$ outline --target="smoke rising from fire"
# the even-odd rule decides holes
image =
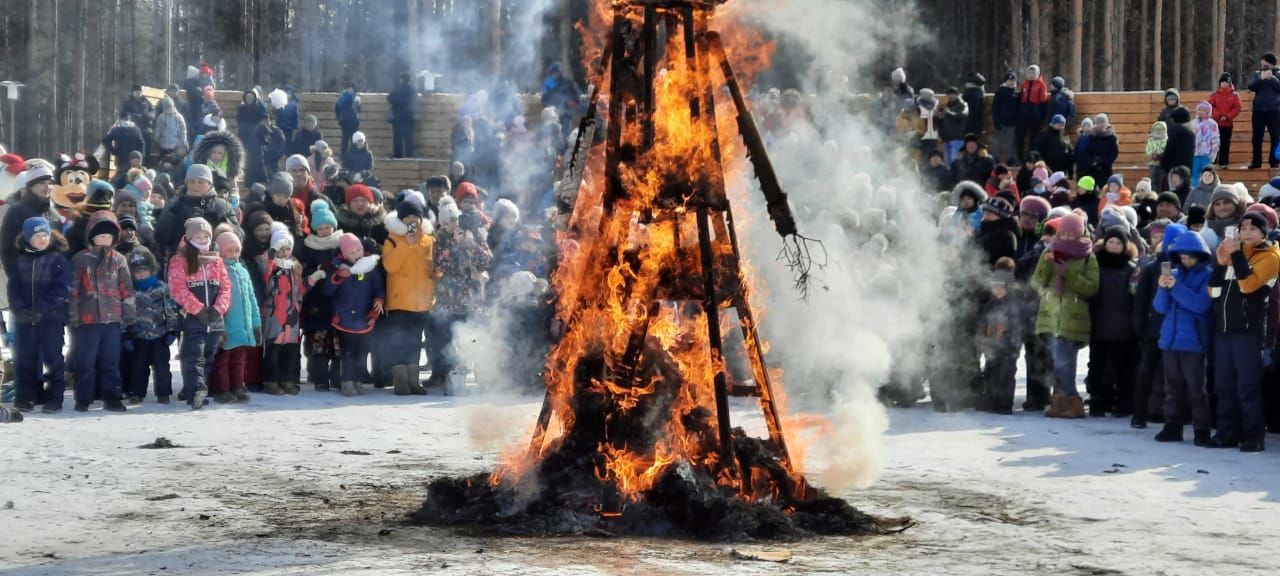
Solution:
[[[923,373],[931,329],[942,309],[944,262],[925,203],[930,201],[897,143],[888,141],[868,115],[865,98],[853,94],[878,94],[889,79],[878,74],[895,38],[921,35],[885,17],[890,3],[870,0],[740,0],[730,5],[744,22],[762,29],[778,43],[806,57],[775,65],[800,65],[805,104],[811,108],[815,122],[799,122],[770,142],[769,152],[794,207],[803,232],[824,241],[830,260],[805,303],[794,296],[788,271],[773,261],[780,244],[762,217],[753,218],[744,245],[757,271],[772,289],[761,326],[772,345],[771,360],[784,369],[783,385],[795,407],[820,410],[830,421],[803,433],[811,437],[809,474],[815,482],[835,491],[872,484],[883,468],[881,440],[889,419],[876,397],[879,386],[892,382],[902,383]],[[765,214],[758,192],[744,191],[751,214]]]

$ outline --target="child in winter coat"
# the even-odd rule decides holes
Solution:
[[[262,309],[264,321],[263,337],[266,343],[264,366],[264,390],[270,394],[296,394],[300,391],[301,375],[300,357],[302,301],[304,292],[326,277],[323,270],[314,273],[304,283],[302,266],[293,256],[294,245],[292,236],[282,227],[273,232],[268,252],[260,256],[260,268],[265,271],[265,291]],[[313,214],[317,205],[328,211],[327,203],[317,199],[313,204]],[[325,218],[324,225],[332,229],[332,223]]]
[[[392,382],[396,395],[426,394],[426,390],[420,385],[418,364],[424,335],[435,298],[434,240],[432,223],[424,218],[425,205],[417,200],[406,198],[400,202],[395,212],[386,216],[385,221],[389,236],[383,247],[383,263],[387,276],[387,318],[384,326],[387,330],[388,361],[391,366]]]
[[[122,327],[133,323],[136,316],[129,271],[125,257],[113,248],[120,233],[114,214],[106,209],[91,214],[86,226],[86,247],[72,258],[74,277],[70,293],[73,333],[72,347],[75,351],[75,411],[86,412],[96,397],[102,397],[106,411],[125,412],[126,408],[122,401],[120,361]]]
[[[168,277],[171,293],[185,313],[180,354],[183,384],[181,396],[195,411],[204,407],[208,394],[208,375],[213,366],[217,350],[225,328],[224,318],[231,304],[232,296],[231,280],[225,264],[219,254],[211,251],[213,245],[212,228],[202,217],[192,217],[184,223],[184,235],[178,250],[169,263]]]
[[[459,223],[462,213],[454,203],[445,198],[439,208],[440,227],[435,236],[434,259],[437,279],[436,288],[436,302],[432,318],[434,330],[433,354],[429,354],[433,369],[430,381],[432,385],[442,385],[456,363],[452,349],[453,327],[478,309],[484,303],[484,287],[493,256],[483,238],[477,236],[477,231],[464,230]]]
[[[1135,429],[1145,429],[1149,422],[1163,423],[1163,406],[1165,400],[1162,351],[1160,347],[1160,335],[1164,316],[1153,307],[1163,264],[1172,262],[1171,266],[1176,265],[1176,258],[1172,256],[1171,247],[1178,242],[1178,237],[1189,232],[1185,225],[1162,219],[1153,223],[1149,228],[1155,257],[1149,262],[1142,266],[1134,294],[1133,327],[1139,346],[1139,360],[1137,366],[1133,402],[1133,414],[1129,425]],[[1157,241],[1157,226],[1163,226],[1162,237]]]
[[[1254,212],[1244,214],[1239,227],[1238,238],[1224,238],[1216,249],[1216,264],[1209,284],[1215,322],[1214,354],[1215,358],[1214,382],[1219,401],[1217,409],[1217,432],[1208,445],[1217,448],[1239,447],[1242,452],[1259,452],[1264,450],[1265,425],[1261,394],[1263,341],[1269,297],[1280,270],[1280,251],[1267,238],[1270,225],[1262,213]]]
[[[1202,236],[1192,233],[1179,233],[1169,248],[1169,261],[1164,263],[1153,305],[1154,310],[1163,316],[1160,329],[1159,344],[1163,359],[1165,383],[1164,426],[1154,439],[1161,442],[1183,441],[1184,407],[1190,405],[1195,441],[1196,446],[1207,446],[1210,441],[1212,419],[1205,384],[1206,355],[1209,349],[1213,321],[1210,315],[1212,303],[1208,287],[1212,274],[1210,264],[1211,254]]]
[[[996,263],[990,286],[990,294],[984,303],[979,315],[979,348],[986,362],[982,371],[982,397],[978,403],[979,409],[1000,414],[1012,414],[1014,401],[1016,364],[1019,352],[1023,342],[1022,328],[1024,324],[1018,300],[1011,292],[1014,288],[1014,261],[1010,258],[1002,258]]]
[[[1127,229],[1118,225],[1106,228],[1102,241],[1094,248],[1099,272],[1098,290],[1089,303],[1091,317],[1089,373],[1087,377],[1090,416],[1099,417],[1112,413],[1118,417],[1131,416],[1134,347],[1132,325],[1133,295],[1132,284],[1136,271],[1137,248],[1129,241]]]
[[[1168,131],[1167,124],[1162,121],[1157,121],[1152,126],[1150,134],[1145,147],[1145,154],[1150,171],[1151,182],[1162,183],[1166,180],[1161,167],[1161,159],[1165,151],[1168,141]]]
[[[1230,143],[1233,132],[1234,121],[1242,110],[1240,98],[1236,93],[1230,73],[1225,73],[1220,76],[1218,88],[1209,98],[1208,102],[1212,107],[1215,121],[1219,127],[1220,141],[1219,152],[1216,161],[1217,165],[1224,167],[1229,166]]]
[[[172,376],[170,366],[170,347],[176,340],[181,328],[180,308],[172,298],[167,284],[158,278],[159,266],[152,252],[145,247],[137,246],[128,255],[128,264],[133,278],[134,294],[138,319],[128,328],[124,345],[125,380],[129,405],[141,404],[147,393],[148,383],[154,374],[154,392],[159,403],[168,405],[172,391]]]
[[[339,390],[340,382],[340,345],[336,330],[332,327],[333,305],[331,298],[324,295],[323,290],[309,290],[302,296],[301,327],[304,335],[309,379],[317,391]],[[336,270],[335,264],[339,255],[339,240],[343,233],[337,229],[336,217],[325,202],[312,202],[311,217],[314,224],[313,233],[307,236],[296,250],[297,259],[302,266],[302,274],[310,285],[317,285]]]
[[[16,393],[14,408],[19,411],[33,411],[36,402],[43,402],[43,413],[52,414],[61,411],[65,388],[65,368],[63,344],[72,279],[72,265],[65,255],[67,244],[44,217],[36,216],[25,220],[14,274],[7,283],[9,307],[17,323],[17,339],[14,347],[16,371]],[[42,373],[47,377],[47,391],[41,388]]]
[[[1213,120],[1213,109],[1209,102],[1203,101],[1197,105],[1195,127],[1195,149],[1191,174],[1193,182],[1199,181],[1199,174],[1219,155],[1220,143],[1219,125]]]
[[[359,381],[370,353],[368,337],[383,311],[385,289],[382,273],[378,266],[379,256],[367,254],[361,241],[351,233],[344,233],[339,240],[340,259],[335,263],[336,269],[322,290],[324,294],[333,300],[334,315],[331,324],[340,335],[342,372],[341,394],[348,397],[363,394],[363,384]]]
[[[1032,278],[1032,284],[1041,294],[1035,332],[1048,336],[1054,367],[1054,393],[1045,416],[1060,418],[1084,418],[1084,406],[1076,387],[1076,367],[1079,348],[1088,342],[1091,331],[1091,320],[1088,301],[1098,292],[1099,274],[1097,258],[1092,254],[1092,244],[1086,235],[1086,221],[1082,214],[1076,212],[1063,217],[1058,221],[1056,236],[1044,253]]]
[[[209,385],[210,392],[217,403],[247,403],[250,397],[245,388],[246,365],[250,356],[257,352],[257,347],[261,340],[262,321],[253,285],[247,268],[240,259],[242,245],[237,232],[228,225],[218,227],[215,242],[230,280],[230,304],[224,316],[225,327],[219,351],[215,357]]]

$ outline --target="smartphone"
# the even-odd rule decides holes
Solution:
[[[409,225],[408,229],[408,233],[412,235],[417,234],[419,229],[419,225],[416,223]]]
[[[1238,238],[1238,226],[1228,226],[1225,230],[1225,234],[1226,238],[1234,240]]]
[[[1170,275],[1172,271],[1172,263],[1169,261],[1165,261],[1161,263],[1162,275]]]

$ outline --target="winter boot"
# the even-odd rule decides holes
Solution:
[[[1155,437],[1156,442],[1181,442],[1184,440],[1183,435],[1183,426],[1169,423],[1166,423],[1160,432]]]
[[[191,404],[191,410],[199,410],[204,407],[208,393],[207,389],[199,388],[194,392]]]
[[[48,414],[50,415],[60,413],[63,407],[53,404],[47,404],[43,406],[41,412],[44,414]]]
[[[1208,429],[1198,429],[1194,431],[1194,445],[1198,447],[1207,447],[1211,439],[1211,431]]]
[[[15,402],[13,405],[13,409],[18,412],[31,412],[35,410],[35,406],[33,402]]]
[[[1080,396],[1069,396],[1065,398],[1066,409],[1065,410],[1064,418],[1078,419],[1079,418],[1085,418],[1086,416],[1083,400]]]
[[[1055,392],[1052,397],[1049,407],[1045,411],[1044,415],[1049,418],[1064,418],[1065,408],[1065,396]]]
[[[246,388],[238,388],[232,391],[235,398],[234,403],[248,403],[250,400],[250,396]]]
[[[364,395],[365,393],[364,383],[359,381],[354,383],[356,395]]]
[[[405,396],[413,394],[409,387],[408,376],[408,366],[402,365],[394,365],[391,367],[392,383],[394,390],[394,394],[398,396]]]
[[[317,392],[330,392],[330,385],[326,382],[321,383],[314,383],[314,390]]]
[[[415,365],[404,365],[405,373],[405,380],[410,392],[415,395],[427,395],[427,391],[420,380],[420,373]]]
[[[276,396],[285,395],[285,390],[281,386],[281,382],[272,381],[264,382],[264,387],[263,392],[270,395]]]
[[[79,412],[89,412],[90,403],[76,402],[73,407],[74,411]]]
[[[281,389],[288,395],[296,395],[300,393],[300,389],[297,385],[292,382],[280,382],[279,384]]]
[[[222,404],[227,404],[235,402],[235,397],[232,393],[228,392],[222,392],[213,395],[213,399],[215,403]]]
[[[104,401],[104,410],[112,412],[126,412],[127,410],[126,406],[122,403],[120,399],[109,399]]]
[[[157,396],[157,403],[166,405],[170,403],[170,396],[166,395]]]
[[[1207,447],[1212,448],[1237,448],[1240,444],[1239,440],[1234,438],[1226,437],[1220,433],[1211,438]]]
[[[1134,429],[1147,429],[1147,422],[1141,419],[1137,416],[1133,416],[1130,421],[1130,427]]]
[[[140,396],[133,395],[128,397],[127,404],[133,406],[140,405],[144,402],[144,398]]]
[[[342,396],[347,397],[352,397],[357,395],[356,383],[352,381],[342,381],[340,387],[341,385],[341,392]]]
[[[1239,444],[1239,448],[1240,452],[1249,453],[1265,452],[1264,438],[1260,437],[1255,439],[1241,441]]]

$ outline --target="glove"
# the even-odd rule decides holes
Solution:
[[[323,280],[327,277],[327,273],[322,269],[316,269],[308,278],[309,283],[313,285]]]
[[[170,333],[165,336],[165,340],[166,346],[170,347],[177,341],[178,335],[175,333]]]
[[[135,349],[135,345],[133,339],[126,339],[121,341],[121,345],[124,350],[128,352],[133,352]]]

